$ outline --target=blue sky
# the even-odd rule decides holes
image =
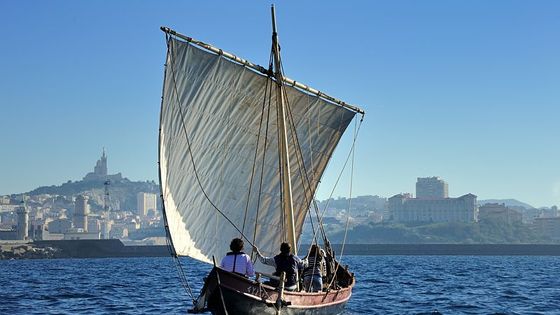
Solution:
[[[440,175],[448,182],[451,197],[473,192],[481,198],[514,198],[536,206],[560,205],[560,87],[560,1],[285,1],[276,3],[278,26],[286,75],[365,109],[367,114],[359,137],[352,195],[375,194],[389,196],[402,192],[414,192],[416,177]],[[86,1],[1,1],[0,6],[0,179],[0,194],[19,193],[44,185],[51,185],[79,179],[92,169],[104,146],[108,152],[110,172],[119,172],[133,180],[157,180],[157,135],[165,46],[159,26],[164,25],[260,64],[267,64],[270,47],[270,2],[260,1]],[[327,198],[351,141],[346,137],[325,175],[318,197]],[[346,181],[334,196],[348,196],[348,186]]]

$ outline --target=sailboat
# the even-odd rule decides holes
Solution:
[[[315,192],[332,154],[342,135],[357,114],[364,115],[364,111],[283,75],[274,6],[272,6],[272,46],[269,64],[266,68],[165,27],[161,28],[166,37],[167,50],[160,116],[159,149],[159,172],[164,218],[171,253],[179,265],[181,276],[185,274],[179,258],[185,256],[213,265],[199,296],[195,298],[186,277],[182,278],[193,299],[192,313],[210,312],[214,314],[339,314],[351,296],[355,280],[353,273],[339,263],[322,227],[322,217],[315,202]],[[296,254],[306,215],[315,224],[314,244],[322,238],[327,264],[323,290],[319,292],[285,291],[281,277],[276,287],[264,280],[275,278],[270,267],[262,264],[254,257],[257,277],[252,279],[221,269],[216,263],[216,257],[224,256],[233,237],[240,237],[269,257],[277,253],[281,242],[288,242]]]

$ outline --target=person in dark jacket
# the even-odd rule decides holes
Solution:
[[[259,252],[258,248],[254,247],[254,249],[258,256],[261,263],[272,266],[276,268],[274,275],[276,276],[280,276],[281,272],[285,272],[286,278],[285,290],[292,291],[297,290],[298,286],[298,270],[303,267],[302,261],[296,256],[291,253],[291,248],[290,244],[286,243],[282,243],[280,247],[280,254],[273,257],[265,257]]]

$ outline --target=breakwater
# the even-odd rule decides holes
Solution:
[[[140,257],[161,257],[170,255],[167,246],[125,246],[119,239],[110,239],[106,240],[55,240],[43,241],[21,242],[12,242],[0,243],[0,259],[37,259],[60,258],[95,258]]]
[[[167,246],[158,245],[146,246],[125,246],[118,238],[108,240],[65,240],[10,243],[0,244],[0,259],[29,259],[52,258],[101,258],[124,257],[164,257],[170,255]],[[373,256],[378,255],[398,255],[417,256],[432,255],[455,256],[560,256],[560,245],[554,244],[346,244],[343,249],[342,244],[332,244],[336,254]],[[309,245],[302,245],[298,254],[304,257]]]
[[[62,258],[63,255],[60,249],[48,246],[42,247],[36,247],[29,243],[4,243],[0,245],[0,260],[17,259],[41,259],[58,258]]]
[[[101,240],[68,240],[46,241],[36,241],[32,243],[38,247],[52,247],[60,249],[64,255],[70,258],[100,258],[123,257],[156,257],[169,256],[170,254],[167,246],[156,245],[136,246],[125,246],[119,239],[105,239]]]
[[[560,245],[554,244],[345,244],[344,250],[340,244],[333,244],[336,254],[340,253],[342,249],[345,255],[456,255],[467,256],[471,255],[478,256],[560,256]]]

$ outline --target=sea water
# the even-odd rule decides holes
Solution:
[[[560,257],[510,256],[493,257],[483,256],[348,256],[342,258],[342,264],[348,264],[358,280],[346,309],[346,314],[560,314]],[[197,295],[202,285],[202,279],[211,267],[187,258],[183,262],[189,283],[183,286],[171,258],[156,258],[24,260],[0,261],[0,314],[185,314],[192,304],[188,290]]]

